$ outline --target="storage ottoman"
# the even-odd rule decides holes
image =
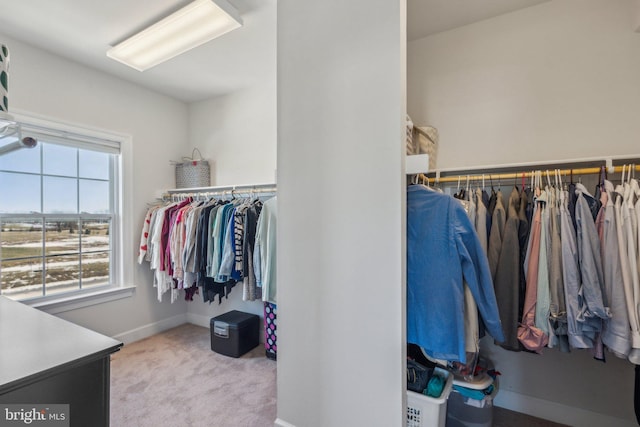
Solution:
[[[239,357],[259,345],[259,337],[260,317],[257,315],[234,310],[210,319],[211,341],[211,350],[217,353],[232,357]]]

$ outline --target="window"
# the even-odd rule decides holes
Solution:
[[[42,299],[86,293],[115,286],[119,276],[119,218],[120,142],[39,126],[23,124],[21,137],[17,134],[0,137],[0,148],[28,135],[38,140],[36,148],[23,148],[0,156],[0,294],[13,299],[24,300]]]

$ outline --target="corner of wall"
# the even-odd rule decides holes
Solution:
[[[536,417],[541,417],[556,422],[564,424],[586,427],[612,426],[625,427],[631,427],[637,425],[635,422],[610,416],[576,407],[561,404],[506,390],[498,390],[498,392],[494,401],[495,406],[502,407],[511,410],[524,413]]]
[[[175,327],[188,323],[187,313],[182,314],[176,315],[159,321],[150,323],[113,336],[113,338],[122,342],[126,345],[143,339]]]

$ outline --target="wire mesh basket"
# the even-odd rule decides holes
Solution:
[[[206,187],[210,186],[210,168],[208,160],[203,160],[199,151],[196,147],[192,153],[192,157],[183,157],[182,161],[178,162],[173,162],[175,165],[175,172],[176,188],[183,188]],[[196,158],[196,151],[198,156]]]

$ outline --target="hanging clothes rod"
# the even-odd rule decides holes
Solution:
[[[483,174],[465,175],[454,175],[442,177],[429,177],[424,174],[419,174],[419,180],[423,182],[429,182],[430,184],[439,183],[459,182],[468,180],[471,181],[476,181],[493,179],[498,180],[512,180],[524,178],[530,178],[535,175],[537,171],[501,173],[494,174],[489,172]],[[561,176],[598,174],[602,172],[602,167],[589,167],[587,168],[559,169],[554,169],[542,170],[543,174],[555,174],[557,170]],[[640,172],[640,165],[635,165],[631,165],[617,166],[606,169],[608,173],[621,173],[623,169]]]
[[[173,197],[205,196],[227,195],[244,194],[275,194],[277,191],[277,187],[275,183],[268,183],[266,184],[253,184],[226,186],[197,187],[189,188],[172,189],[165,192],[162,197],[164,200]]]
[[[220,192],[239,191],[245,192],[250,191],[264,191],[275,192],[277,187],[275,183],[268,183],[264,184],[249,184],[226,186],[195,187],[191,188],[184,188],[167,190],[167,194],[188,193],[201,193],[205,192],[210,193]]]

